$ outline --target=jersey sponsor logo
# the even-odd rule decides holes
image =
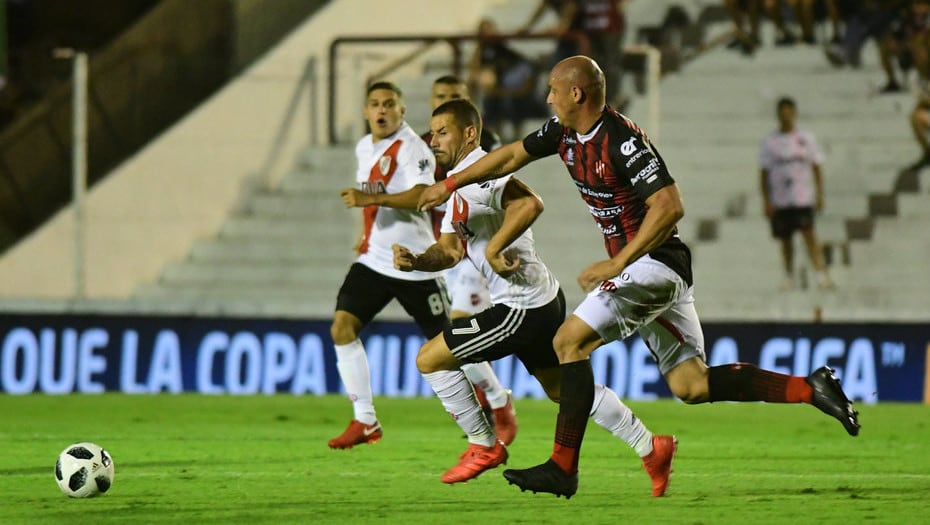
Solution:
[[[635,162],[650,150],[643,148],[645,149],[641,149],[634,155],[628,159],[625,165],[628,168]]]
[[[573,180],[578,190],[582,195],[589,196],[594,198],[607,199],[611,199],[615,196],[611,193],[607,192],[598,191],[585,185],[581,181]]]
[[[466,327],[457,328],[453,328],[450,332],[454,335],[469,335],[479,333],[480,329],[476,319],[472,318],[470,321],[470,326]]]
[[[377,180],[375,181],[363,181],[361,184],[361,191],[367,194],[375,194],[386,193],[386,187],[383,180]]]
[[[657,159],[652,158],[646,166],[637,173],[631,180],[634,185],[640,181],[644,181],[646,184],[650,184],[656,180],[658,176],[659,164]]]
[[[390,171],[391,166],[392,162],[392,157],[388,155],[383,155],[379,160],[378,165],[379,169],[382,175],[387,175]]]
[[[628,156],[632,155],[637,150],[635,143],[636,137],[631,137],[628,141],[624,142],[620,145],[620,150],[623,155]]]
[[[624,208],[623,206],[616,206],[604,208],[597,208],[588,206],[592,216],[596,218],[610,218],[618,216],[621,214]]]
[[[567,167],[568,166],[574,166],[574,150],[572,149],[568,149],[570,150],[567,150],[566,156],[564,161]]]

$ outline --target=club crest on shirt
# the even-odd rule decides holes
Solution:
[[[379,160],[379,169],[382,175],[387,175],[390,171],[392,159],[389,155],[383,155]]]

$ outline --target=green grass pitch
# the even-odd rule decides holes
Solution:
[[[345,451],[328,450],[325,441],[341,432],[352,415],[348,401],[339,397],[249,397],[180,395],[138,396],[108,394],[96,396],[0,396],[0,524],[258,523],[501,524],[579,523],[790,524],[926,523],[930,516],[930,407],[913,404],[860,405],[862,428],[859,438],[848,437],[839,423],[809,406],[723,403],[690,407],[674,401],[629,403],[654,432],[677,434],[680,442],[669,492],[665,498],[651,498],[648,478],[632,450],[591,422],[582,453],[579,493],[569,501],[546,494],[523,493],[504,481],[499,467],[466,484],[446,486],[438,478],[466,447],[466,441],[436,399],[376,399],[385,434],[382,442]],[[116,466],[115,484],[105,496],[74,501],[60,493],[52,475],[56,456],[66,445],[87,439],[110,450]],[[520,400],[517,404],[520,432],[510,449],[509,467],[524,468],[545,460],[550,452],[557,406],[546,401]]]

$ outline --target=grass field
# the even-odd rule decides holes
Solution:
[[[345,451],[329,451],[325,441],[341,432],[352,415],[347,400],[335,397],[132,396],[109,394],[97,396],[0,396],[0,503],[0,524],[163,523],[413,523],[620,523],[757,524],[780,523],[926,523],[930,518],[930,440],[927,436],[930,406],[894,404],[861,407],[863,430],[858,438],[849,438],[838,423],[808,406],[748,404],[686,406],[672,401],[629,403],[654,431],[676,433],[680,442],[668,495],[658,499],[650,497],[649,481],[633,451],[591,423],[582,454],[579,493],[569,501],[546,494],[522,493],[502,479],[499,467],[464,485],[444,486],[438,478],[467,446],[463,436],[435,399],[378,399],[376,403],[385,432],[382,442]],[[117,470],[111,492],[96,499],[71,500],[59,492],[52,473],[56,456],[69,443],[86,440],[98,442],[111,452]],[[548,402],[524,400],[517,405],[521,431],[510,449],[509,467],[530,467],[549,456],[556,406]]]

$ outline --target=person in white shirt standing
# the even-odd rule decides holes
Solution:
[[[440,274],[436,272],[403,272],[394,268],[392,245],[399,242],[424,250],[435,241],[429,214],[417,210],[419,194],[433,181],[434,159],[432,152],[404,120],[405,109],[400,88],[390,82],[377,82],[368,87],[365,114],[371,133],[359,140],[355,151],[358,163],[355,188],[344,188],[340,193],[346,207],[363,207],[363,231],[355,246],[358,260],[351,266],[339,291],[331,331],[336,353],[338,371],[354,410],[354,418],[341,435],[329,441],[330,448],[347,449],[359,444],[378,442],[382,436],[382,429],[375,412],[367,357],[358,333],[391,301],[396,299],[415,320],[425,337],[430,338],[441,332],[448,319],[448,309]]]
[[[820,288],[830,289],[835,286],[829,277],[814,226],[814,214],[823,208],[823,180],[821,167],[824,157],[812,133],[796,126],[797,110],[794,100],[786,96],[777,101],[778,130],[771,133],[762,140],[759,155],[759,163],[761,170],[761,187],[765,214],[770,220],[772,236],[780,241],[785,274],[781,288],[786,291],[795,287],[793,235],[795,231],[800,231],[803,238]]]
[[[536,378],[551,399],[559,400],[561,385],[560,363],[553,347],[553,338],[565,316],[565,300],[557,280],[537,254],[530,226],[543,211],[542,201],[527,185],[510,175],[495,180],[458,188],[448,201],[438,242],[423,250],[400,244],[393,246],[395,267],[404,271],[438,271],[468,259],[487,279],[492,306],[470,317],[455,319],[438,335],[425,343],[417,356],[417,366],[446,409],[467,436],[470,444],[458,463],[441,476],[443,483],[465,482],[507,461],[508,453],[484,415],[461,367],[514,354]],[[603,385],[595,385],[590,418],[638,452],[651,479],[654,497],[663,495],[668,485],[670,469],[649,469],[649,463],[658,461],[670,467],[675,446],[655,447],[656,442],[674,443],[674,437],[653,435],[613,391]],[[467,167],[487,154],[478,144],[482,124],[477,108],[467,100],[454,100],[437,107],[430,121],[431,143],[437,162],[450,169],[449,176]]]

